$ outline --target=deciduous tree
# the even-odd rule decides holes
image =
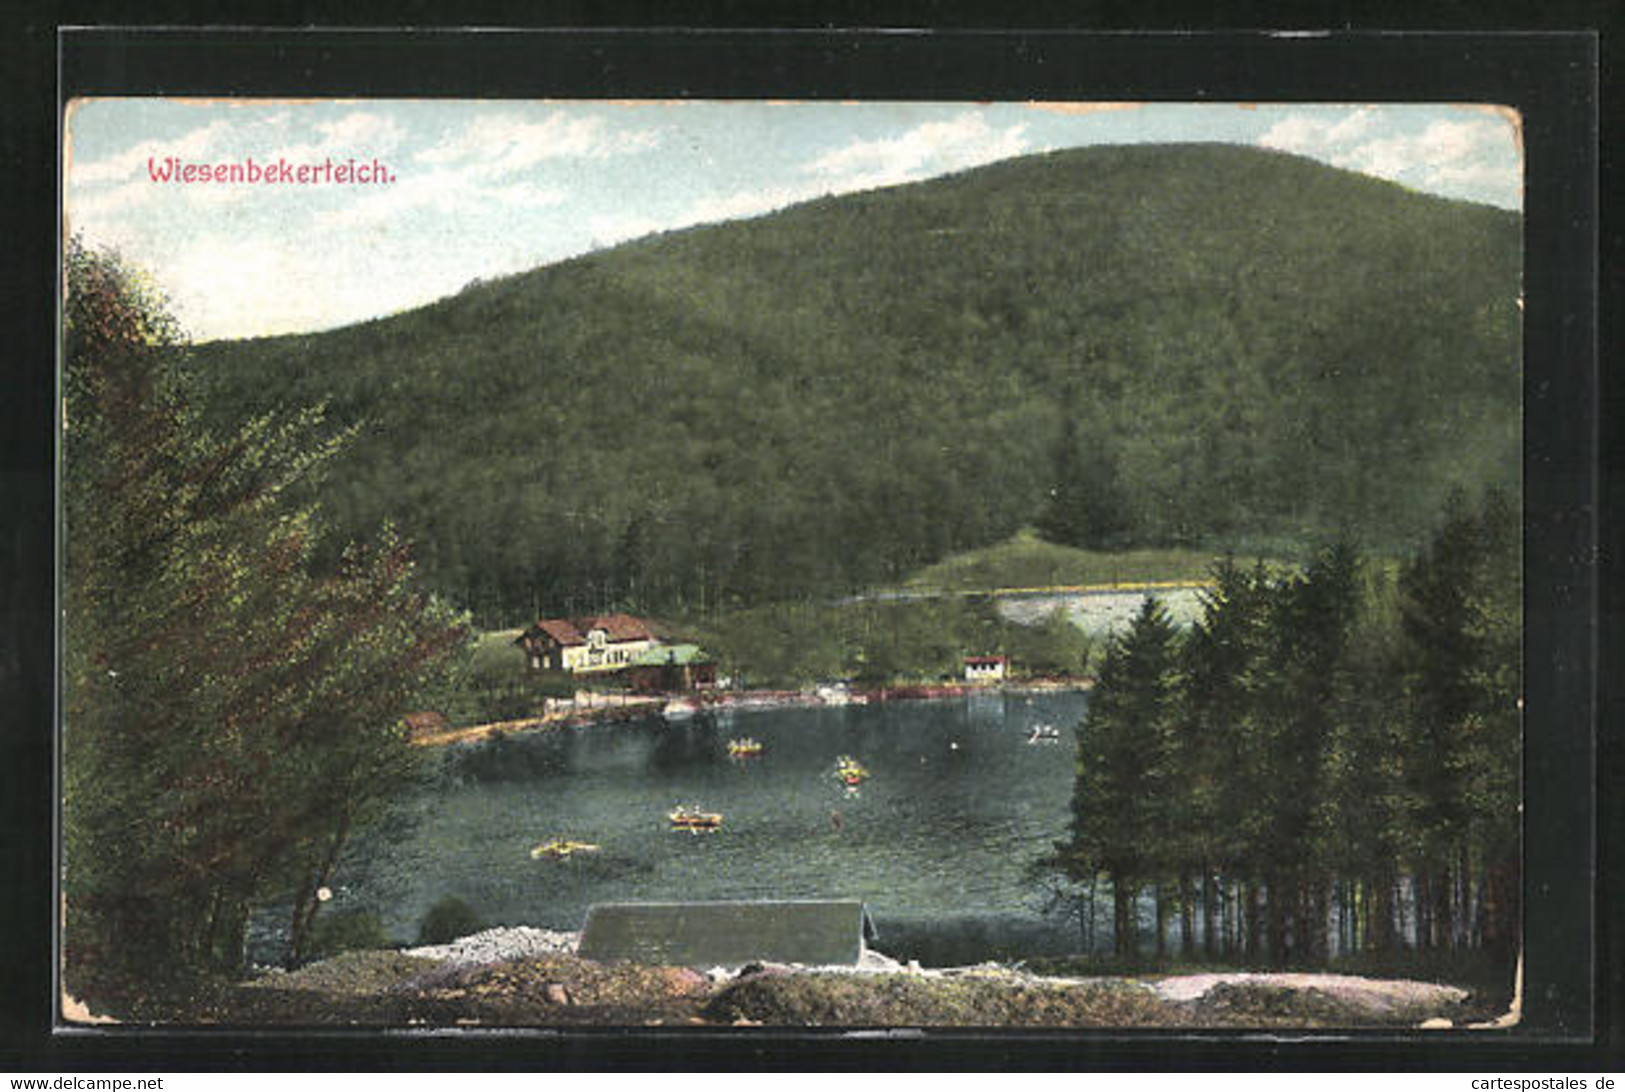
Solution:
[[[314,566],[321,513],[295,498],[344,441],[322,429],[320,410],[256,419],[222,437],[203,429],[192,407],[181,363],[186,343],[159,293],[114,254],[87,250],[75,241],[67,252],[64,346],[64,828],[65,958],[70,977],[86,982],[104,970],[125,981],[240,967],[250,910],[270,894],[295,893],[295,941],[310,926],[312,893],[330,877],[349,832],[376,814],[413,765],[399,719],[463,639],[464,627],[452,610],[415,589],[407,547],[388,529],[370,546],[349,546],[333,568]]]

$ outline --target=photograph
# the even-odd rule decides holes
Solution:
[[[61,135],[58,1020],[77,1028],[663,1028],[688,1033],[845,1028],[1436,1032],[1442,1040],[1521,1024],[1525,973],[1525,116],[1504,102],[959,99],[288,97],[83,94],[65,102]]]

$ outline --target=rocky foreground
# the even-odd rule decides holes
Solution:
[[[291,972],[269,971],[196,1002],[181,1018],[185,1023],[426,1027],[692,1026],[697,1027],[1368,1028],[1458,1027],[1497,1016],[1489,1001],[1449,985],[1337,975],[1231,973],[1157,977],[1048,977],[997,964],[926,970],[868,952],[858,967],[757,964],[736,968],[689,968],[596,963],[574,955],[576,935],[522,927],[490,930],[444,945],[398,951],[349,952]]]

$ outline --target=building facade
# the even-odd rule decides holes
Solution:
[[[1008,673],[1008,659],[1003,656],[975,656],[963,658],[965,680],[972,682],[988,682],[1005,680]]]
[[[564,671],[574,674],[606,673],[622,670],[659,643],[648,623],[628,614],[616,613],[592,617],[543,619],[533,624],[514,642],[522,647],[532,668]]]
[[[709,689],[716,685],[716,662],[698,646],[690,644],[676,644],[667,646],[658,646],[644,653],[632,662],[628,669],[633,688],[642,693],[665,693]]]

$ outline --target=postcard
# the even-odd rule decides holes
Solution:
[[[68,102],[63,142],[61,979],[67,1021],[237,1026],[1465,1030],[1518,1023],[1523,962],[1523,117],[1497,103],[88,97]]]

